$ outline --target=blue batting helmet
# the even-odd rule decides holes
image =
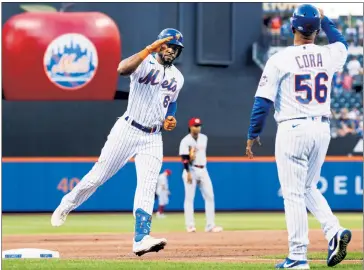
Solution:
[[[298,6],[295,10],[292,17],[291,18],[291,22],[293,29],[298,31],[304,35],[304,36],[308,36],[315,32],[320,30],[321,19],[320,18],[320,13],[318,9],[312,5],[308,4],[304,4],[299,6]]]
[[[177,37],[168,42],[168,44],[174,44],[182,47],[183,49],[183,36],[181,32],[175,29],[171,28],[167,28],[163,30],[162,30],[160,34],[158,35],[158,39],[162,39],[171,36]]]

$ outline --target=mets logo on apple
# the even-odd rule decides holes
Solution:
[[[98,60],[97,50],[94,44],[85,36],[77,33],[67,33],[69,34],[64,34],[54,39],[48,46],[44,55],[44,65],[45,71],[50,81],[57,85],[59,87],[66,90],[76,90],[83,87],[92,80],[97,70]]]

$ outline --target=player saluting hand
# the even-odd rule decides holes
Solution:
[[[150,231],[157,179],[162,166],[163,150],[161,131],[163,125],[165,130],[170,131],[174,129],[176,125],[175,115],[177,107],[176,100],[184,82],[184,78],[178,69],[173,65],[173,61],[179,56],[183,48],[183,35],[177,30],[169,28],[163,30],[156,41],[141,51],[121,61],[117,69],[120,75],[129,76],[131,80],[129,97],[127,109],[123,116],[118,119],[111,131],[99,158],[91,170],[71,192],[63,197],[61,203],[52,215],[51,222],[53,226],[60,226],[64,223],[69,212],[81,205],[85,201],[95,192],[97,188],[109,179],[134,156],[137,174],[137,185],[134,202],[135,232],[133,252],[138,255],[163,249],[166,244],[166,239],[157,239],[149,236]]]
[[[307,260],[308,230],[308,221],[306,207],[320,222],[326,238],[329,243],[327,265],[333,266],[339,263],[345,258],[347,246],[351,239],[351,232],[341,227],[338,220],[333,214],[326,200],[317,188],[317,184],[330,141],[330,127],[329,123],[331,82],[334,73],[342,68],[347,58],[347,44],[344,38],[335,27],[332,21],[312,5],[305,4],[298,7],[294,12],[291,20],[295,44],[273,55],[268,61],[263,72],[256,94],[250,124],[246,149],[246,154],[253,159],[252,147],[255,142],[259,142],[259,137],[270,108],[273,103],[275,108],[275,118],[278,124],[278,129],[276,139],[275,155],[284,202],[289,244],[289,256],[281,263],[276,265],[276,268],[310,269]],[[326,34],[330,44],[325,46],[318,46],[313,43],[320,29],[320,24],[322,29]]]

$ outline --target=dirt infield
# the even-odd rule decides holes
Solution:
[[[167,238],[168,243],[165,249],[158,253],[153,253],[147,254],[139,258],[134,255],[131,250],[133,234],[109,234],[75,235],[23,235],[3,236],[3,250],[18,248],[41,248],[60,251],[61,258],[68,259],[107,259],[128,260],[137,258],[141,260],[186,261],[202,261],[227,262],[260,261],[257,256],[280,254],[287,254],[287,233],[284,231],[231,231],[219,233],[206,233],[202,232],[192,233],[173,233],[153,234],[154,236]],[[318,230],[314,230],[310,232],[310,244],[309,248],[310,252],[327,252],[327,242],[324,238],[322,232]],[[349,251],[361,251],[363,244],[363,230],[354,230],[352,242],[349,247]]]

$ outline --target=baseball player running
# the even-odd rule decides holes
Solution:
[[[275,108],[275,118],[278,124],[275,151],[279,179],[284,200],[286,223],[288,232],[289,250],[289,256],[281,263],[276,265],[276,268],[310,269],[307,261],[308,229],[308,221],[306,207],[320,222],[325,236],[328,242],[328,249],[327,266],[333,266],[339,263],[345,258],[347,246],[351,239],[351,231],[341,227],[338,220],[331,210],[326,200],[317,188],[317,184],[330,141],[330,127],[329,123],[331,82],[334,73],[342,68],[347,58],[347,44],[344,38],[331,21],[312,5],[306,4],[300,6],[295,10],[291,19],[294,36],[294,46],[288,47],[272,56],[268,61],[265,67],[256,93],[247,140],[246,154],[253,159],[252,147],[255,142],[259,143],[259,137],[270,108],[273,103]],[[313,43],[321,27],[327,36],[330,45],[318,46]]]
[[[170,193],[168,183],[168,178],[172,173],[171,169],[166,169],[164,172],[159,175],[157,182],[156,194],[158,197],[158,210],[156,214],[157,219],[158,218],[164,218],[166,217],[164,213],[164,208],[169,202],[169,197]]]
[[[177,107],[176,100],[184,82],[184,78],[178,69],[173,65],[173,61],[179,56],[183,48],[183,35],[177,30],[169,28],[163,30],[156,41],[141,51],[121,61],[117,69],[120,75],[131,77],[129,100],[126,112],[115,123],[102,150],[98,160],[88,174],[84,176],[82,180],[71,192],[64,196],[60,204],[53,214],[51,220],[52,226],[61,226],[65,221],[68,214],[88,199],[96,190],[100,186],[109,179],[134,156],[137,176],[137,184],[134,201],[135,233],[133,251],[136,255],[140,256],[148,252],[157,252],[165,247],[167,241],[163,238],[159,239],[149,236],[151,228],[152,217],[157,179],[161,168],[163,155],[162,134],[161,136],[162,125],[165,130],[170,131],[174,129],[176,125],[175,115]]]
[[[208,139],[207,136],[201,133],[201,127],[202,123],[199,118],[192,118],[189,122],[189,134],[184,137],[180,143],[179,154],[181,156],[184,167],[182,178],[184,183],[185,191],[184,211],[186,227],[187,227],[187,232],[196,232],[194,217],[194,201],[196,186],[198,185],[205,201],[206,223],[205,232],[221,232],[223,228],[215,225],[215,208],[213,188],[211,180],[206,167],[207,160],[206,155],[207,143]]]

